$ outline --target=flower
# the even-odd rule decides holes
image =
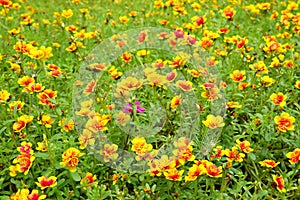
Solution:
[[[300,156],[300,149],[298,148],[297,148],[292,152],[288,152],[286,155],[287,158],[289,158],[289,162],[292,164],[295,164],[299,162]]]
[[[83,149],[87,147],[87,145],[93,145],[95,142],[95,138],[94,134],[90,131],[86,129],[83,129],[83,133],[81,134],[80,135],[78,139],[80,144],[80,149]]]
[[[127,52],[123,53],[121,57],[122,57],[123,61],[127,63],[131,62],[132,58],[132,54],[130,52]]]
[[[275,175],[272,175],[273,181],[275,182],[273,182],[276,186],[276,188],[280,191],[278,192],[282,193],[286,192],[286,189],[284,187],[284,180],[282,176],[279,176],[279,177]]]
[[[9,98],[10,97],[10,93],[9,92],[5,90],[1,90],[0,93],[0,104],[2,102],[6,102]]]
[[[41,142],[37,142],[37,146],[38,145],[36,148],[36,150],[43,151],[47,151],[48,143],[45,141]]]
[[[18,172],[24,173],[24,175],[27,175],[31,166],[32,166],[32,164],[35,159],[35,157],[30,154],[22,154],[18,155],[13,161],[13,164],[16,164],[17,162],[16,168]]]
[[[147,80],[151,83],[148,83],[152,86],[157,86],[159,87],[164,85],[166,81],[166,77],[162,75],[158,74],[154,72],[155,73],[152,73],[147,76]]]
[[[230,162],[236,161],[237,162],[243,162],[243,157],[244,159],[245,155],[246,154],[242,153],[239,152],[237,147],[235,146],[230,150],[228,149],[224,150],[224,154],[227,156],[227,160]]]
[[[266,159],[264,160],[259,162],[259,163],[262,167],[273,168],[277,166],[280,162],[275,162],[274,160]]]
[[[94,187],[98,185],[98,182],[96,182],[97,176],[92,174],[93,173],[87,172],[85,176],[81,179],[80,183],[83,187],[84,190],[86,190],[86,189],[91,187],[94,186]]]
[[[67,19],[73,16],[73,11],[70,9],[66,10],[63,10],[61,14],[61,16],[66,18]]]
[[[62,131],[69,132],[71,130],[73,130],[75,125],[73,120],[71,119],[68,120],[68,122],[66,118],[62,118],[64,119],[60,120],[59,125],[60,126],[62,127],[61,131],[64,132]]]
[[[128,76],[130,77],[128,77],[120,82],[119,85],[120,86],[125,89],[128,90],[134,90],[139,88],[140,86],[141,88],[142,83],[143,82],[139,80],[134,77]]]
[[[19,132],[26,127],[26,125],[32,122],[33,118],[33,116],[23,115],[17,119],[19,120],[13,124],[13,129],[15,132]]]
[[[217,178],[222,176],[222,167],[220,166],[218,167],[214,164],[209,162],[209,163],[206,167],[207,174],[208,176]]]
[[[269,87],[270,86],[274,83],[274,79],[269,77],[270,76],[263,76],[261,79],[262,82],[265,87]]]
[[[135,137],[132,141],[131,140],[132,146],[131,150],[135,152],[138,156],[142,156],[146,154],[147,152],[151,151],[153,147],[152,146],[151,144],[147,144],[145,138],[140,136]]]
[[[223,118],[220,116],[215,116],[210,114],[210,115],[207,116],[206,120],[203,120],[202,123],[207,127],[211,129],[220,128],[224,126],[226,124],[223,122]]]
[[[274,119],[275,122],[278,126],[278,130],[281,132],[286,132],[288,130],[294,130],[294,126],[293,123],[295,122],[295,118],[291,116],[287,113],[283,112],[280,116],[276,116]]]
[[[20,101],[15,101],[9,104],[9,108],[12,112],[13,111],[16,109],[17,110],[21,110],[21,108],[26,104],[24,102]]]
[[[245,71],[234,70],[230,75],[230,78],[235,82],[240,82],[245,80],[246,79],[245,72]]]
[[[101,154],[104,158],[104,162],[110,162],[108,161],[113,160],[117,159],[118,155],[118,153],[116,153],[118,149],[118,146],[115,144],[109,145],[111,144],[105,144],[103,149],[101,150],[100,151],[100,156]]]
[[[180,170],[179,172],[176,168],[171,168],[173,169],[170,169],[164,172],[164,177],[165,175],[166,179],[176,181],[181,181],[182,179],[182,175],[184,172],[184,170]]]
[[[188,92],[192,90],[193,90],[192,83],[192,82],[184,80],[179,80],[176,82],[176,86],[183,90],[184,91]]]
[[[279,94],[273,93],[272,94],[270,97],[270,98],[272,102],[272,104],[276,105],[280,105],[281,109],[282,108],[286,105],[286,101],[285,101],[287,97],[286,95],[285,95],[281,92],[277,93]]]
[[[38,185],[37,186],[41,188],[41,190],[43,190],[49,187],[53,187],[57,185],[57,181],[56,183],[57,178],[54,176],[46,177],[48,176],[41,176],[43,177],[38,177],[38,182],[34,182]]]
[[[51,128],[51,124],[55,121],[51,118],[51,116],[47,114],[44,115],[44,113],[41,118],[42,119],[38,121],[39,124],[43,124],[46,128]]]
[[[300,80],[298,80],[297,82],[296,80],[295,87],[298,89],[300,89]]]
[[[181,102],[181,100],[179,96],[176,96],[172,98],[170,105],[171,109],[174,109],[178,107],[178,106]]]
[[[87,122],[86,125],[86,129],[93,132],[102,131],[104,131],[108,129],[109,128],[105,127],[108,122],[111,119],[105,115],[96,114],[95,116],[90,116],[90,118]]]
[[[196,164],[192,164],[194,165],[190,168],[189,169],[188,174],[189,175],[185,176],[185,181],[192,181],[196,180],[198,176],[202,175],[207,173],[206,169],[203,164],[198,165]]]
[[[119,18],[120,22],[124,24],[128,22],[128,21],[131,19],[126,16],[120,16]]]
[[[118,123],[123,126],[130,120],[130,116],[125,114],[124,112],[120,111],[119,113],[115,114],[116,119],[117,123]]]
[[[155,159],[149,162],[148,164],[150,168],[148,171],[150,174],[150,176],[159,176],[166,170],[168,170],[174,168],[176,166],[176,162],[174,158],[168,158],[168,156],[166,155],[162,155],[160,159]]]
[[[22,145],[16,149],[22,154],[28,154],[33,155],[33,151],[31,147],[32,147],[32,144],[30,142],[28,143],[24,141],[20,144]]]
[[[250,142],[246,140],[242,141],[242,142],[238,139],[236,140],[237,146],[237,147],[245,153],[249,153],[253,151],[252,147],[251,149],[250,146]]]
[[[79,160],[78,158],[84,155],[84,154],[79,151],[78,149],[72,147],[68,149],[62,154],[62,162],[60,162],[60,165],[65,166],[69,168],[70,172],[75,172],[76,170],[76,168],[79,162]]]
[[[42,200],[46,198],[46,195],[39,195],[38,190],[32,190],[31,194],[28,189],[18,189],[17,193],[11,195],[9,199],[10,200]]]

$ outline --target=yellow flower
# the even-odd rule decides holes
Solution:
[[[59,126],[63,126],[62,127],[61,131],[64,131],[69,132],[69,131],[74,129],[74,125],[75,125],[73,120],[71,119],[67,121],[67,120],[68,119],[64,118],[59,122]],[[50,120],[49,118],[48,121]]]
[[[68,19],[69,18],[73,16],[73,11],[70,9],[66,10],[63,10],[61,14],[61,16],[62,16]]]
[[[235,82],[240,82],[245,80],[246,79],[245,72],[245,71],[234,70],[233,73],[230,74],[230,78]]]
[[[44,126],[47,128],[51,128],[51,124],[55,121],[51,118],[51,116],[47,114],[46,115],[42,115],[42,117],[40,121],[37,122],[40,124],[46,125]]]
[[[142,136],[138,136],[134,138],[131,142],[132,142],[132,146],[131,150],[135,152],[136,152],[137,155],[142,156],[148,152],[152,150],[152,148],[153,148],[151,144],[147,144],[145,138],[141,137]]]
[[[268,87],[274,83],[274,79],[269,77],[270,76],[263,76],[261,79],[262,82],[265,87]]]
[[[62,162],[60,162],[60,165],[65,166],[67,166],[69,168],[70,172],[75,172],[76,170],[76,168],[79,162],[79,160],[78,158],[84,155],[84,154],[79,151],[78,149],[72,147],[68,149],[62,154]]]
[[[220,116],[215,116],[210,114],[210,115],[207,116],[206,120],[203,120],[202,123],[207,127],[213,129],[222,127],[226,124],[223,122],[223,118]]]
[[[284,132],[286,132],[288,130],[294,130],[294,126],[293,123],[295,122],[295,118],[291,116],[287,113],[283,112],[280,116],[276,116],[274,119],[275,122],[278,126],[279,131]]]
[[[270,98],[272,102],[272,104],[279,105],[280,105],[281,109],[282,108],[285,106],[286,102],[285,99],[286,101],[287,96],[285,95],[281,92],[277,93],[279,94],[273,93],[272,94],[270,97]]]
[[[38,177],[38,182],[34,182],[38,185],[37,186],[41,188],[41,190],[43,190],[49,187],[53,187],[57,185],[57,181],[56,183],[57,178],[54,176],[50,176],[49,178],[45,176],[41,176],[43,177]]]
[[[274,160],[266,159],[264,160],[259,162],[259,163],[262,167],[273,168],[277,166],[280,162],[275,162]]]
[[[9,98],[10,97],[10,93],[9,92],[5,90],[1,90],[0,93],[0,104],[2,102],[6,102]]]
[[[170,109],[174,109],[177,108],[181,101],[180,97],[178,96],[176,96],[172,98],[170,107],[172,108]]]

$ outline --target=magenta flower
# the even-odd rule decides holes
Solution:
[[[123,112],[127,114],[129,114],[133,112],[133,105],[130,103],[126,103],[125,106],[127,107],[123,108]],[[142,107],[141,108],[141,103],[137,101],[134,103],[136,107],[136,111],[139,113],[141,113],[145,111],[146,109]]]

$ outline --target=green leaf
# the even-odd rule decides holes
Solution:
[[[79,172],[72,172],[70,173],[73,180],[77,182],[81,180],[81,178],[79,174],[77,173]]]

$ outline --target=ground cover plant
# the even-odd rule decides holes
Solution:
[[[300,153],[299,121],[300,117],[300,91],[299,46],[300,22],[299,1],[264,1],[214,0],[210,1],[182,0],[146,1],[112,0],[98,1],[92,0],[40,1],[20,0],[0,0],[0,108],[0,143],[0,199],[205,199],[300,199],[300,187],[299,165]]]

